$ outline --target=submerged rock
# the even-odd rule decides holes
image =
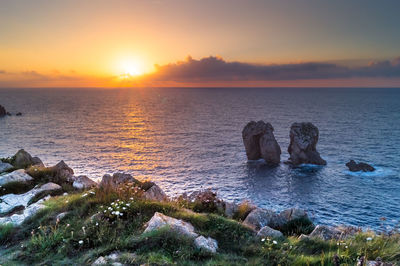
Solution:
[[[154,185],[144,192],[144,198],[148,200],[159,201],[167,201],[168,199],[167,195],[164,192],[158,185],[154,184]]]
[[[107,188],[116,188],[122,184],[127,183],[131,183],[138,184],[142,183],[136,179],[131,176],[133,175],[122,173],[114,173],[112,176],[107,174],[103,176],[103,177],[99,185],[100,187]]]
[[[3,117],[7,115],[7,112],[5,108],[1,105],[0,106],[0,117]]]
[[[75,189],[84,190],[92,188],[97,186],[97,183],[91,179],[86,176],[82,175],[81,176],[75,177],[73,179],[73,186]]]
[[[318,143],[319,133],[318,128],[311,123],[293,123],[291,127],[290,134],[290,144],[288,148],[288,151],[290,155],[289,162],[294,165],[305,164],[326,165],[326,161],[321,158],[320,155],[316,149],[317,141]]]
[[[361,171],[366,172],[372,172],[376,170],[374,167],[368,164],[363,162],[357,163],[353,160],[350,160],[346,165],[349,169],[350,171],[355,172]]]
[[[0,161],[0,174],[9,170],[13,168],[13,166],[11,164]]]
[[[210,237],[207,238],[203,236],[198,236],[194,241],[195,246],[200,249],[207,251],[211,253],[216,253],[218,248],[218,242],[214,239]]]
[[[256,208],[249,213],[246,218],[243,222],[243,224],[251,228],[256,231],[258,231],[262,228],[266,226],[269,226],[273,228],[277,228],[283,225],[284,224],[284,220],[272,210],[266,210],[258,208]]]
[[[283,234],[279,231],[272,228],[268,226],[264,226],[258,231],[257,236],[260,237],[269,237],[278,238],[283,237]]]
[[[179,234],[187,236],[191,238],[195,238],[199,235],[198,234],[194,232],[194,228],[190,223],[170,217],[165,215],[158,212],[155,212],[154,216],[153,216],[147,224],[147,226],[145,230],[144,229],[144,233],[150,232],[161,229],[161,228],[166,227],[167,227]]]
[[[26,184],[32,181],[33,179],[31,176],[25,173],[25,170],[21,169],[19,169],[7,174],[1,175],[0,178],[0,186],[3,186],[14,183]]]
[[[8,194],[0,197],[0,215],[6,215],[14,211],[22,210],[29,205],[42,198],[48,195],[53,195],[58,193],[62,191],[61,186],[53,183],[49,183],[39,186],[37,186],[31,190],[23,194]]]
[[[262,121],[254,122],[256,121],[250,121],[244,128],[242,132],[242,136],[248,160],[257,160],[262,158],[269,164],[279,164],[280,160],[281,149],[275,138],[273,134],[273,128],[270,123],[266,123]]]

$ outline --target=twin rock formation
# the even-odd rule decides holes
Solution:
[[[244,144],[248,160],[253,160],[264,159],[267,164],[276,165],[280,163],[281,149],[275,138],[273,133],[274,129],[270,123],[266,123],[262,121],[251,121],[243,128],[242,135]],[[318,128],[311,123],[293,123],[290,130],[290,143],[288,150],[290,157],[288,162],[294,165],[307,164],[326,165],[326,161],[321,158],[316,148],[319,136]]]

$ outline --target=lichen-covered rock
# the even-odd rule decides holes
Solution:
[[[132,175],[123,173],[114,173],[112,176],[108,174],[104,175],[99,185],[100,187],[107,188],[116,188],[122,184],[127,183],[140,184],[142,183],[138,180],[132,177]]]
[[[289,162],[294,165],[305,164],[326,165],[326,161],[321,158],[320,155],[316,149],[317,141],[318,143],[319,133],[318,128],[311,123],[293,123],[291,127],[290,134],[290,144],[288,148],[288,151],[290,155]]]
[[[0,161],[0,174],[9,170],[13,168],[13,166],[11,164]]]
[[[268,226],[264,226],[258,231],[257,236],[260,237],[267,237],[278,238],[283,237],[283,234],[279,231],[272,228]]]
[[[262,158],[269,164],[277,164],[280,162],[280,158],[281,150],[273,134],[273,128],[270,123],[266,123],[262,121],[254,122],[256,121],[250,121],[244,128],[242,132],[242,136],[248,160],[257,160]]]
[[[62,189],[59,185],[52,183],[48,183],[40,186],[37,186],[31,190],[23,194],[17,194],[19,195],[12,194],[8,194],[0,197],[0,215],[5,215],[14,211],[18,210],[22,210],[29,205],[42,198],[48,195],[53,195],[58,193],[62,191]]]
[[[82,175],[81,176],[73,177],[73,187],[76,189],[80,190],[84,190],[92,188],[97,186],[97,183],[91,179],[86,176]]]
[[[304,218],[308,218],[308,215],[306,211],[302,209],[292,208],[282,211],[279,215],[284,219],[285,223],[286,223],[292,220]]]
[[[206,238],[203,236],[198,236],[194,241],[195,246],[200,249],[207,251],[211,253],[216,253],[218,248],[218,243],[215,239],[211,238],[210,237]]]
[[[324,240],[339,239],[341,236],[342,232],[339,230],[335,228],[323,225],[317,225],[315,228],[309,235],[310,238],[319,238]]]
[[[154,185],[144,192],[144,198],[148,200],[159,201],[167,201],[168,199],[167,195],[164,192],[158,185],[154,184]]]
[[[25,170],[21,169],[19,169],[7,174],[1,175],[0,178],[0,186],[4,186],[13,183],[21,183],[25,184],[30,182],[34,179],[31,176],[25,173]]]
[[[363,162],[357,163],[353,160],[350,160],[346,165],[349,169],[350,171],[355,172],[361,171],[366,172],[372,172],[376,170],[374,167],[368,164]]]
[[[43,203],[44,199],[42,199],[32,204],[27,207],[22,211],[19,213],[12,214],[11,216],[1,217],[0,218],[0,225],[3,224],[10,223],[16,225],[20,225],[27,219],[34,215],[39,211],[44,208],[46,207]]]
[[[262,227],[267,226],[269,226],[273,228],[278,228],[282,226],[285,222],[280,216],[273,211],[271,210],[265,210],[260,208],[256,208],[249,213],[246,218],[243,222],[243,224],[251,228],[256,231],[259,231]]]
[[[150,232],[155,230],[159,230],[160,228],[167,227],[179,234],[184,235],[191,238],[196,238],[199,234],[195,233],[194,228],[190,223],[170,217],[165,215],[158,212],[157,211],[147,224],[146,228],[144,231],[144,233]]]

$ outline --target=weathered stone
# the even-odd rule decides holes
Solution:
[[[1,160],[0,162],[0,174],[9,170],[13,168],[13,166],[11,164],[2,162]]]
[[[13,183],[21,183],[25,184],[28,183],[33,180],[33,178],[24,172],[26,171],[22,169],[19,169],[7,174],[1,175],[0,178],[0,186],[2,186]]]
[[[73,186],[75,189],[84,190],[92,188],[97,186],[97,183],[86,176],[82,175],[81,176],[75,177],[73,177]]]
[[[318,128],[311,123],[293,123],[291,127],[290,134],[290,144],[288,148],[288,151],[290,155],[289,162],[294,165],[305,164],[326,165],[326,161],[321,158],[320,155],[316,149],[317,141],[318,143],[319,133]]]
[[[264,226],[258,231],[257,236],[260,237],[267,237],[278,238],[283,237],[283,235],[280,231],[273,229],[272,228],[268,226]]]
[[[261,156],[265,161],[268,164],[272,165],[276,165],[280,163],[280,161],[281,149],[274,136],[272,127],[268,122],[268,129],[265,134],[262,135],[259,142],[260,148]]]
[[[42,161],[39,157],[33,157],[32,160],[32,165],[41,167],[45,167],[44,163]]]
[[[0,117],[3,117],[7,115],[7,112],[5,108],[1,105],[0,106]]]
[[[246,218],[243,222],[243,224],[251,228],[256,231],[259,231],[262,227],[267,226],[269,226],[273,228],[277,228],[281,227],[284,223],[284,220],[272,210],[266,210],[258,208],[256,208],[249,213]]]
[[[136,179],[131,176],[133,175],[122,173],[114,173],[112,176],[107,174],[103,176],[103,177],[99,185],[100,187],[107,188],[115,188],[122,184],[127,183],[141,184],[141,182]]]
[[[153,186],[146,191],[144,193],[144,198],[148,200],[159,201],[167,201],[168,199],[167,195],[164,192],[158,185],[154,184]]]
[[[290,208],[292,209],[287,209],[281,212],[279,215],[284,219],[285,223],[286,223],[292,220],[304,218],[308,218],[307,212],[305,210],[294,208]]]
[[[233,218],[234,214],[238,211],[239,207],[240,206],[233,202],[224,202],[225,204],[225,208],[224,212],[226,217],[231,218]]]
[[[168,227],[172,230],[181,235],[184,235],[193,238],[197,238],[198,234],[194,232],[194,228],[190,223],[167,216],[158,212],[157,211],[147,224],[146,228],[144,231],[144,233],[150,232],[156,230],[157,230],[163,227]]]
[[[200,249],[207,251],[211,253],[216,253],[218,248],[218,243],[215,239],[211,238],[210,237],[206,238],[203,236],[198,236],[194,241],[195,246]]]
[[[262,121],[254,122],[256,121],[250,121],[244,128],[242,132],[242,136],[248,160],[257,160],[261,158],[260,141],[261,136],[265,134],[269,129],[269,127],[273,127],[269,124],[267,124]]]
[[[376,170],[374,167],[368,164],[363,162],[357,163],[353,160],[350,160],[346,165],[349,169],[350,171],[355,172],[361,171],[366,172],[372,172]]]
[[[13,162],[14,167],[19,168],[25,168],[34,164],[35,162],[33,159],[33,158],[29,153],[22,149],[21,149],[14,155],[14,159],[15,158]]]
[[[72,183],[73,181],[73,177],[74,173],[73,169],[72,169],[62,160],[54,166],[50,168],[53,172],[53,174],[52,181],[58,184],[67,183]]]
[[[312,238],[319,238],[324,240],[339,239],[341,236],[341,231],[335,228],[323,225],[317,225],[314,230],[310,233],[309,237]]]
[[[46,207],[43,203],[44,199],[42,199],[32,204],[19,213],[16,213],[10,216],[2,217],[0,217],[0,225],[3,224],[10,223],[16,225],[20,225],[27,219],[34,215],[39,211],[44,208]]]
[[[37,186],[33,189],[23,194],[17,194],[19,195],[12,194],[8,194],[0,197],[0,215],[4,215],[3,216],[16,210],[21,210],[43,197],[47,195],[52,195],[61,192],[62,188],[58,185],[53,183],[48,183],[41,186]]]

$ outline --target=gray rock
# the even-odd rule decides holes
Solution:
[[[72,183],[73,181],[73,177],[74,173],[73,169],[72,169],[62,160],[54,166],[50,168],[53,172],[53,179],[52,181],[58,184],[67,183]]]
[[[97,186],[97,183],[86,176],[82,175],[81,176],[75,177],[73,177],[73,186],[75,189],[84,190],[92,188]]]
[[[244,128],[242,132],[242,136],[248,160],[257,160],[262,158],[269,164],[276,164],[280,162],[280,158],[281,150],[273,134],[273,128],[270,123],[266,123],[262,121],[254,122],[256,121],[250,121]]]
[[[233,218],[234,214],[238,211],[239,207],[240,206],[233,202],[224,202],[225,204],[225,210],[224,210],[226,217],[231,218]]]
[[[1,105],[0,106],[0,117],[3,117],[7,115],[7,112],[5,108]]]
[[[25,168],[34,164],[35,162],[32,156],[27,152],[23,149],[21,149],[14,155],[14,159],[15,158],[13,162],[14,167],[19,168]]]
[[[302,234],[297,238],[301,241],[302,240],[307,240],[311,238],[307,235],[303,234]]]
[[[257,236],[260,237],[267,237],[278,238],[283,237],[283,235],[280,231],[273,229],[272,228],[268,226],[264,226],[258,231]]]
[[[167,201],[168,199],[167,195],[164,192],[158,185],[154,184],[151,188],[144,192],[144,198],[148,200],[159,201]]]
[[[287,209],[283,211],[279,214],[285,222],[286,223],[292,220],[303,218],[308,218],[307,212],[305,210],[294,208],[290,208],[292,209]]]
[[[16,210],[21,210],[25,208],[29,205],[40,199],[47,195],[54,194],[62,191],[62,189],[59,185],[52,183],[48,183],[41,186],[37,186],[31,190],[23,194],[17,194],[19,195],[12,194],[8,194],[0,197],[0,215],[5,215],[10,213]]]
[[[32,165],[41,167],[45,167],[44,163],[42,161],[39,157],[33,157],[32,160]]]
[[[69,212],[61,212],[63,213],[59,213],[56,217],[56,219],[60,221],[65,218],[65,216],[69,214]]]
[[[16,213],[10,216],[2,217],[0,217],[0,225],[3,224],[10,223],[16,225],[20,225],[27,219],[31,217],[44,208],[46,207],[43,203],[44,199],[41,199],[35,203],[31,204],[20,213]]]
[[[288,151],[290,155],[289,162],[294,165],[305,164],[326,165],[326,161],[321,158],[320,155],[316,149],[317,141],[318,143],[319,133],[318,128],[311,123],[293,123],[291,127],[290,134],[290,144],[288,148]]]
[[[256,231],[259,231],[261,228],[265,226],[269,226],[273,228],[278,228],[283,225],[285,221],[278,215],[273,211],[271,210],[266,210],[258,208],[256,208],[250,212],[246,218],[243,222],[243,224],[251,228]]]
[[[3,186],[8,184],[18,182],[16,183],[21,183],[25,184],[30,182],[34,179],[32,177],[25,173],[25,170],[21,169],[19,169],[7,174],[1,175],[0,178],[0,185]]]
[[[355,172],[361,171],[366,172],[372,172],[376,170],[374,167],[368,164],[363,162],[357,163],[353,160],[350,160],[346,165],[349,169],[350,171]]]
[[[93,266],[100,265],[107,265],[108,262],[106,260],[103,256],[98,257],[91,265]]]
[[[323,240],[340,239],[342,232],[339,230],[335,228],[323,225],[317,225],[314,230],[310,233],[309,237],[312,238],[319,238]]]
[[[194,232],[194,228],[191,224],[165,215],[158,212],[157,211],[147,224],[146,228],[143,233],[151,232],[155,230],[159,230],[160,228],[167,227],[179,234],[187,236],[191,238],[195,238],[199,235],[198,234]]]
[[[13,168],[13,166],[11,164],[2,162],[1,160],[0,162],[0,174],[9,170]]]
[[[194,241],[195,246],[200,249],[207,251],[211,253],[216,253],[218,248],[218,243],[215,239],[209,238],[211,237],[206,238],[203,236],[198,236]]]
[[[99,185],[100,187],[107,188],[115,188],[122,184],[126,183],[141,184],[141,182],[136,179],[131,176],[133,175],[122,173],[114,173],[112,176],[107,174],[103,176],[103,177]]]

